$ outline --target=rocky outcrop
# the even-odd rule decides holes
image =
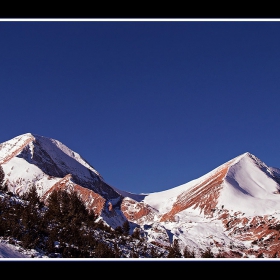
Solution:
[[[106,201],[103,197],[91,190],[85,188],[72,182],[72,178],[71,174],[68,174],[47,191],[41,198],[41,200],[45,202],[47,206],[47,200],[49,196],[52,192],[57,190],[72,191],[77,192],[77,193],[86,205],[87,209],[92,210],[95,214],[100,215],[105,205],[105,201]]]
[[[140,225],[144,224],[148,224],[154,221],[157,214],[159,213],[155,209],[143,202],[138,202],[130,198],[127,197],[122,200],[121,206],[121,210],[124,214],[126,218],[130,221]]]
[[[201,182],[189,190],[179,195],[173,205],[171,210],[167,213],[162,216],[160,220],[162,222],[171,221],[175,221],[175,215],[180,212],[186,209],[190,208],[194,208],[194,209],[198,208],[203,215],[208,216],[213,216],[213,210],[216,206],[218,201],[220,191],[222,187],[222,183],[228,170],[228,166],[224,166],[224,167]]]

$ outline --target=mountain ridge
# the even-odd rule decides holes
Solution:
[[[26,133],[0,144],[0,162],[5,174],[5,181],[10,192],[17,194],[23,194],[35,184],[38,193],[45,204],[52,191],[60,189],[68,191],[73,190],[78,193],[88,208],[92,210],[110,227],[115,228],[128,221],[132,228],[140,227],[146,239],[167,248],[175,239],[179,240],[181,248],[189,245],[199,256],[199,250],[204,250],[210,246],[216,252],[223,252],[224,256],[247,256],[255,257],[259,251],[270,256],[275,255],[280,248],[275,240],[278,236],[277,226],[280,221],[280,169],[268,166],[253,154],[246,152],[222,164],[200,177],[181,185],[164,191],[141,194],[135,194],[110,186],[99,173],[77,153],[73,151],[58,140],[30,133]],[[272,236],[276,236],[269,244],[256,246],[256,239],[268,239]],[[240,228],[244,230],[247,234],[240,234]],[[239,253],[235,255],[234,250]]]

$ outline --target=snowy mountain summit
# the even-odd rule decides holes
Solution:
[[[0,144],[0,164],[2,165],[5,175],[5,180],[10,191],[20,195],[26,192],[35,184],[38,193],[44,201],[52,191],[56,189],[73,189],[80,193],[88,207],[95,211],[99,215],[104,216],[104,220],[115,226],[125,221],[125,218],[120,211],[117,216],[113,210],[108,212],[109,208],[120,202],[122,196],[104,181],[101,175],[77,153],[73,151],[57,140],[29,133],[27,133]],[[115,218],[110,222],[113,211]]]
[[[148,241],[163,247],[168,247],[177,238],[182,249],[187,246],[198,255],[203,250],[210,248],[213,253],[228,257],[256,257],[261,255],[265,257],[278,256],[280,236],[279,232],[280,224],[280,169],[270,167],[255,156],[247,152],[232,159],[204,175],[196,179],[174,188],[160,192],[143,195],[133,194],[117,189],[107,184],[100,174],[77,153],[73,151],[57,140],[33,134],[27,133],[0,144],[0,162],[5,174],[5,181],[10,192],[21,194],[27,191],[31,186],[35,185],[38,193],[43,201],[47,201],[49,194],[56,189],[74,190],[78,192],[88,208],[92,209],[102,219],[114,229],[128,219],[132,227],[139,226]]]
[[[280,209],[280,197],[279,193],[280,189],[278,176],[276,171],[269,167],[255,156],[247,152],[225,163],[203,176],[190,182],[175,188],[162,192],[151,194],[145,198],[145,201],[160,211],[167,211],[163,219],[170,219],[185,209],[198,211],[201,214],[208,215],[212,215],[214,208],[224,208],[234,211],[240,211],[250,215],[258,215],[275,213],[276,209]]]

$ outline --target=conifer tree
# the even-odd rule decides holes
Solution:
[[[140,228],[138,227],[137,227],[133,230],[132,237],[140,240],[141,238],[140,232]]]
[[[60,196],[61,190],[54,190],[49,196],[47,200],[47,204],[48,208],[44,216],[46,220],[52,220],[58,222],[58,221],[61,217],[60,204]]]
[[[121,226],[117,226],[115,229],[115,232],[120,235],[123,234],[123,228]]]
[[[184,258],[195,258],[195,256],[194,251],[192,251],[186,246],[184,249],[183,254]]]
[[[7,186],[4,182],[4,179],[5,175],[4,171],[1,165],[0,166],[0,190],[5,191],[5,193],[8,189],[7,190]]]
[[[174,239],[173,243],[169,250],[169,253],[167,257],[170,258],[180,258],[182,257],[182,253],[181,255],[179,244],[178,239]]]
[[[202,252],[201,257],[202,258],[214,258],[215,257],[213,253],[209,247],[208,246],[205,250],[205,251]]]
[[[4,185],[3,184],[5,174],[4,173],[2,166],[0,164],[0,186]]]
[[[123,223],[122,227],[123,233],[126,235],[128,235],[130,230],[130,226],[128,220],[127,220]]]
[[[31,188],[25,193],[22,195],[23,199],[28,201],[30,205],[30,206],[34,208],[38,206],[40,209],[43,205],[43,203],[41,203],[40,198],[40,197],[37,192],[37,189],[34,183]]]

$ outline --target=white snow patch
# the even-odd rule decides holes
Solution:
[[[5,181],[9,180],[7,181],[13,192],[21,194],[28,190],[34,184],[36,184],[38,194],[41,195],[51,188],[52,186],[60,180],[60,178],[52,177],[49,176],[43,172],[37,166],[30,164],[22,158],[15,157],[6,163],[2,165],[5,176]]]

